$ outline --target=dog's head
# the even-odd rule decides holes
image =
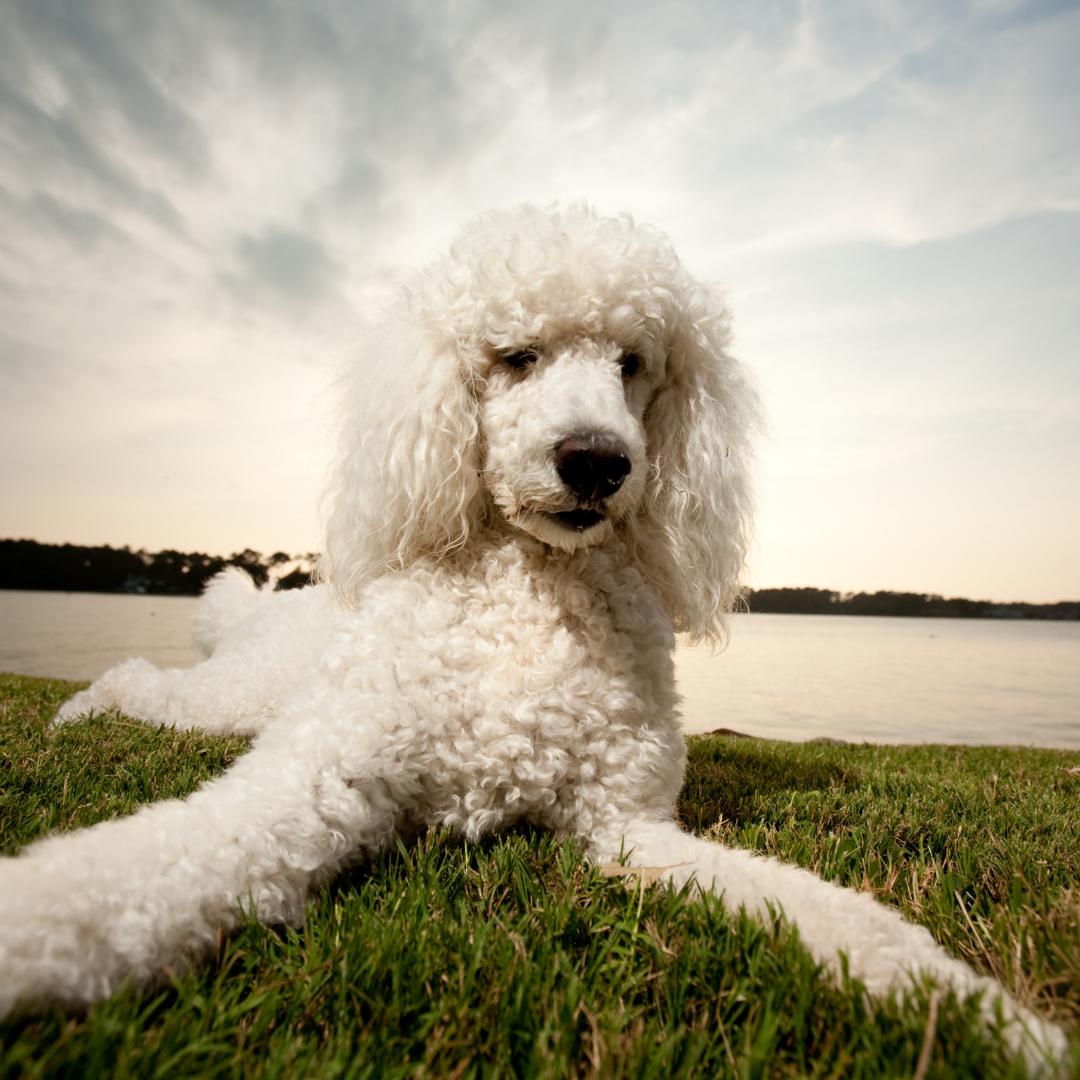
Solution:
[[[728,330],[723,306],[685,273],[664,237],[625,218],[603,218],[583,207],[554,212],[528,208],[485,216],[461,234],[448,258],[420,276],[372,346],[371,360],[347,381],[349,417],[332,491],[323,574],[350,603],[369,578],[424,556],[444,556],[497,516],[556,549],[572,550],[621,537],[664,601],[676,627],[698,637],[715,637],[734,598],[747,545],[749,436],[756,421],[755,398],[739,365],[727,354]],[[373,366],[390,376],[379,386]]]

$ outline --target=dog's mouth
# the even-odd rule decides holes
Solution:
[[[581,507],[572,510],[554,513],[550,515],[564,526],[579,532],[583,532],[605,520],[605,515],[599,510]]]

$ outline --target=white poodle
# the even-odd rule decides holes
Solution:
[[[417,278],[347,387],[348,411],[332,495],[322,585],[295,593],[264,595],[238,570],[216,578],[199,607],[194,632],[210,658],[190,670],[159,670],[138,659],[113,669],[62,707],[58,720],[112,707],[150,723],[257,734],[249,754],[187,799],[150,805],[129,817],[39,842],[0,866],[0,1014],[51,1000],[76,1005],[104,997],[129,975],[148,983],[206,951],[246,908],[268,923],[298,922],[312,889],[402,832],[445,825],[471,838],[526,820],[578,839],[591,859],[662,868],[665,880],[720,892],[731,909],[781,907],[814,957],[836,969],[840,952],[871,993],[882,996],[925,974],[963,995],[981,994],[985,1016],[1005,1015],[1011,1042],[1032,1063],[1061,1056],[1062,1032],[1015,1005],[998,985],[944,953],[929,934],[863,894],[826,883],[804,870],[687,835],[673,820],[686,757],[673,677],[674,632],[716,640],[737,593],[748,533],[750,446],[757,406],[745,373],[728,352],[727,315],[716,299],[689,277],[660,233],[583,209],[523,210],[486,216],[462,233],[447,259]]]

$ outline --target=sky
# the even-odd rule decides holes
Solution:
[[[626,211],[665,230],[694,275],[725,290],[734,314],[735,352],[757,374],[769,422],[760,450],[759,513],[749,584],[900,590],[1035,601],[1080,598],[1080,2],[771,2],[306,2],[0,1],[0,537],[229,553],[241,549],[312,551],[320,545],[318,497],[333,446],[332,378],[342,362],[362,362],[363,333],[408,270],[440,255],[461,224],[489,207],[585,199],[604,212]]]

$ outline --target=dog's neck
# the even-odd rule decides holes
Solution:
[[[524,572],[526,577],[545,582],[574,607],[593,595],[605,606],[612,602],[621,606],[629,598],[642,611],[648,609],[652,620],[670,633],[671,620],[646,569],[636,557],[630,537],[619,529],[599,543],[568,552],[547,544],[502,520],[490,523],[470,535],[468,544],[446,557],[445,568],[465,577],[491,581],[501,565],[508,572]]]

